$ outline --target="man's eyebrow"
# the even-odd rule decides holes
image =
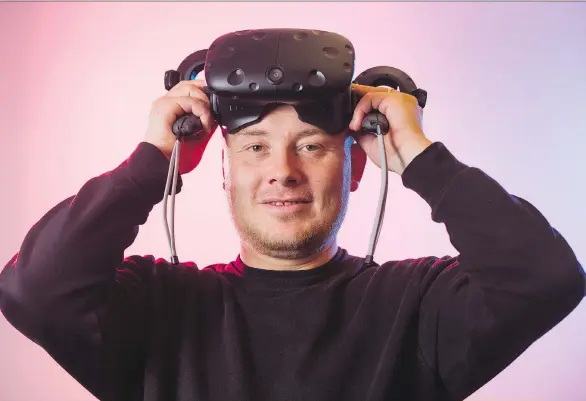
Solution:
[[[252,137],[267,136],[268,134],[267,130],[253,129],[249,129],[247,130],[243,130],[238,132],[234,134],[235,136],[248,137],[248,136]],[[294,135],[297,137],[305,137],[319,135],[325,135],[324,131],[318,128],[311,128],[299,132]]]
[[[297,136],[303,137],[319,135],[326,135],[326,133],[322,130],[318,128],[310,128],[312,129],[307,129],[302,131],[297,134]]]
[[[255,129],[250,129],[246,130],[242,130],[232,134],[236,137],[255,136],[265,136],[269,133],[267,131]]]

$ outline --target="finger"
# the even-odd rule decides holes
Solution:
[[[207,132],[211,131],[215,122],[212,116],[209,108],[209,104],[199,99],[186,96],[183,97],[161,98],[156,106],[157,114],[166,116],[170,116],[171,122],[172,123],[179,117],[189,113],[199,117],[202,123],[203,128]]]
[[[167,92],[166,97],[191,97],[199,99],[209,104],[209,100],[207,96],[203,91],[203,89],[206,85],[204,81],[200,80],[188,80],[180,82]]]
[[[160,115],[172,116],[174,119],[187,113],[192,113],[198,116],[202,116],[205,114],[210,114],[209,105],[200,99],[187,96],[180,96],[176,97],[163,97],[157,100],[155,106],[156,113]]]
[[[375,87],[364,85],[355,84],[351,84],[352,91],[359,95],[359,96],[363,96],[371,92],[388,92],[390,88],[384,87]]]
[[[349,128],[355,131],[359,131],[364,117],[374,109],[385,115],[387,114],[388,101],[384,102],[393,94],[388,92],[375,91],[368,93],[362,97],[356,106],[353,115],[353,117],[349,125]]]
[[[372,146],[374,141],[376,141],[376,137],[375,136],[370,134],[370,133],[361,132],[357,132],[352,135],[355,140],[360,147],[367,152],[369,151],[369,150]]]
[[[203,80],[199,79],[195,79],[193,80],[183,80],[178,82],[169,92],[173,91],[173,89],[182,87],[195,85],[196,86],[200,88],[202,88],[206,86],[206,82]]]
[[[179,97],[174,99],[181,108],[187,113],[191,113],[199,117],[203,128],[206,134],[209,134],[213,129],[215,122],[210,111],[209,102],[205,102],[199,99],[196,99],[192,97]]]

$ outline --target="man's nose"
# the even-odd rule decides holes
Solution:
[[[280,150],[272,153],[270,157],[270,162],[267,166],[268,171],[267,172],[270,184],[275,184],[277,183],[286,186],[297,185],[301,183],[303,176],[298,156],[289,150]]]

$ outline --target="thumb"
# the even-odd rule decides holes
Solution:
[[[375,143],[376,139],[376,137],[373,133],[358,131],[360,132],[354,132],[352,135],[355,140],[362,149],[367,153],[369,152],[369,151]]]

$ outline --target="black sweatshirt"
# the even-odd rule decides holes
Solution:
[[[150,256],[123,257],[155,204],[162,200],[169,161],[151,144],[141,143],[129,159],[117,168],[86,183],[76,195],[60,203],[31,228],[18,254],[7,264],[0,276],[0,308],[10,323],[46,351],[81,384],[101,400],[143,401],[431,401],[464,399],[504,369],[529,346],[568,315],[583,300],[585,284],[582,268],[565,240],[531,204],[508,193],[482,171],[462,164],[440,143],[433,144],[410,164],[402,176],[404,186],[418,193],[430,206],[433,222],[444,223],[459,256],[391,261],[363,268],[363,260],[340,249],[332,261],[316,269],[304,271],[268,271],[244,265],[239,257],[229,263],[199,268],[193,262],[174,266]]]

